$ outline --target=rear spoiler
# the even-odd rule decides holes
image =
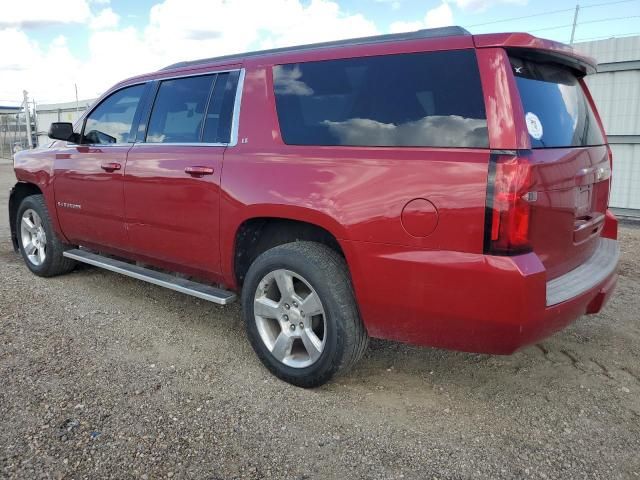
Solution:
[[[597,63],[595,59],[577,53],[571,46],[557,42],[536,37],[526,33],[506,33],[502,34],[485,34],[473,36],[475,48],[502,48],[521,57],[533,60],[559,63],[573,69],[580,77],[597,72]]]

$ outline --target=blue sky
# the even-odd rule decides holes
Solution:
[[[501,4],[478,11],[468,11],[453,8],[455,24],[467,28],[473,33],[486,33],[500,31],[523,31],[532,32],[540,36],[564,42],[569,41],[576,2],[569,0],[531,0],[525,3]],[[590,2],[584,2],[578,16],[578,25],[575,36],[577,41],[611,36],[615,35],[640,34],[640,0],[633,0],[619,3],[615,0],[595,0]],[[437,6],[442,2],[436,1],[406,0],[340,0],[339,4],[346,13],[363,13],[374,22],[381,32],[385,32],[393,22],[403,21],[408,22],[423,18],[428,10]],[[143,29],[149,20],[149,10],[158,0],[110,0],[112,10],[121,16],[120,25]],[[61,34],[68,35],[70,49],[79,56],[88,56],[87,36],[91,29],[85,28],[70,29],[64,25],[56,25],[33,31],[33,38],[43,42],[48,42]],[[540,16],[515,20],[508,19],[541,13]],[[309,4],[310,0],[301,3]]]
[[[0,104],[18,96],[27,88],[34,97],[49,102],[72,100],[73,85],[77,85],[81,97],[94,97],[117,80],[181,60],[256,49],[453,24],[462,26],[474,33],[509,31],[524,31],[563,42],[569,41],[576,1],[563,0],[243,0],[0,0],[0,44],[14,46],[0,55]],[[593,0],[581,4],[575,41],[640,33],[640,0]]]

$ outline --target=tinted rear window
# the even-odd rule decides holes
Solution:
[[[147,143],[228,143],[230,138],[234,101],[239,75],[238,71],[209,75],[165,80],[160,83],[151,114],[146,139]]]
[[[533,149],[534,148],[568,147],[598,145],[605,143],[596,119],[583,90],[574,73],[566,67],[550,63],[539,63],[511,57],[511,62],[522,103]]]
[[[228,73],[224,73],[218,74],[213,93],[211,97],[204,126],[203,137],[203,142],[218,143],[228,143],[230,140],[234,102],[239,76],[239,71],[235,71]]]
[[[150,120],[146,141],[150,143],[186,143],[199,141],[202,127],[203,117],[214,76],[205,76],[184,78],[162,81],[157,94]]]
[[[393,55],[279,65],[273,68],[276,103],[282,137],[285,143],[297,145],[404,146],[464,147],[484,148],[488,146],[487,123],[477,62],[473,50],[452,51]]]

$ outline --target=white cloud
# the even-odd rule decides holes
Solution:
[[[0,44],[11,45],[12,49],[6,49],[0,57],[0,74],[2,78],[0,85],[0,98],[21,100],[23,89],[27,89],[36,100],[45,100],[63,96],[65,100],[73,98],[73,84],[76,80],[74,73],[81,70],[78,60],[73,57],[68,48],[66,40],[63,36],[57,37],[51,44],[43,48],[37,43],[29,39],[25,32],[13,28],[0,30]]]
[[[4,1],[2,7],[2,14],[0,18],[0,28],[13,27],[18,27],[27,28],[57,24],[61,24],[78,23],[86,21],[90,16],[90,10],[86,0],[65,0],[63,7],[59,2],[48,0],[22,0],[20,1]]]
[[[449,0],[453,3],[459,8],[464,11],[469,12],[481,12],[486,10],[489,8],[502,4],[526,5],[528,0]]]
[[[335,0],[275,0],[257,2],[253,0],[165,0],[151,7],[147,25],[140,29],[118,26],[118,15],[113,9],[103,8],[98,15],[94,15],[93,30],[88,31],[86,61],[73,55],[64,38],[58,39],[50,45],[41,45],[29,38],[25,30],[16,27],[0,28],[0,45],[12,45],[12,49],[5,49],[0,57],[0,99],[20,98],[23,89],[27,89],[32,97],[41,102],[68,101],[74,99],[74,83],[78,85],[79,96],[84,99],[96,96],[118,81],[137,74],[153,71],[175,62],[266,48],[371,35],[378,33],[374,24],[363,15],[346,13]],[[68,0],[85,4],[81,0]]]
[[[92,18],[90,23],[90,27],[95,30],[99,30],[115,28],[118,26],[120,18],[111,8],[105,8]]]
[[[396,33],[409,32],[419,30],[426,27],[423,21],[397,21],[390,24],[389,31],[391,33]]]
[[[397,10],[401,7],[401,3],[400,0],[375,0],[376,3],[387,4],[389,4],[393,10]]]
[[[351,145],[372,145],[385,146],[400,145],[404,146],[419,145],[449,146],[454,145],[473,147],[484,145],[487,139],[486,126],[486,120],[460,117],[456,115],[435,115],[398,125],[391,123],[384,123],[369,119],[355,118],[340,122],[324,121],[329,130],[340,139],[342,144]]]
[[[256,2],[252,0],[166,0],[151,9],[149,25],[145,32],[145,36],[153,46],[161,47],[163,55],[177,59],[193,58],[239,52],[252,48],[267,48],[376,34],[375,25],[359,14],[349,15],[343,12],[334,0],[313,0],[305,7],[300,0],[276,0]],[[199,12],[198,16],[190,15],[194,10]]]
[[[453,13],[450,7],[447,3],[442,3],[441,5],[432,9],[428,11],[425,17],[425,24],[427,28],[432,28],[448,26],[453,25]]]
[[[428,28],[434,28],[454,25],[454,20],[453,13],[448,3],[444,2],[432,9],[428,10],[425,16],[422,20],[408,21],[398,21],[394,22],[390,25],[389,30],[392,33],[408,32]]]

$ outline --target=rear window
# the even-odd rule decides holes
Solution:
[[[578,79],[570,69],[553,63],[540,63],[512,57],[511,62],[520,95],[531,142],[533,148],[574,147],[601,145],[605,142],[596,119]]]
[[[293,145],[396,146],[437,147],[463,147],[484,148],[488,146],[487,123],[477,62],[473,49],[455,51],[419,53],[355,58],[281,65],[273,68],[276,103],[281,132],[284,142]]]

